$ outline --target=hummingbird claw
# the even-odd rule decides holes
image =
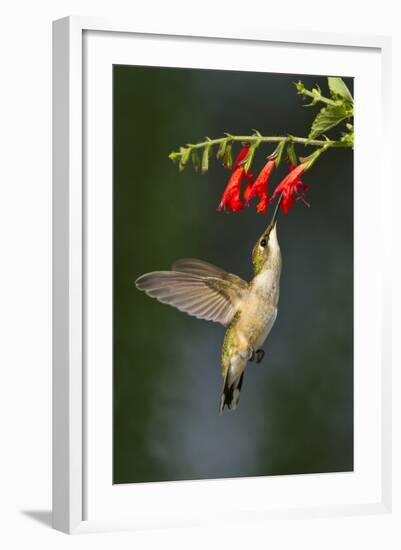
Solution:
[[[265,353],[263,349],[258,349],[254,354],[256,358],[256,363],[258,364],[263,360]]]

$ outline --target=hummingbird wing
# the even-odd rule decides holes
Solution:
[[[248,290],[248,284],[241,278],[233,274],[227,272],[221,268],[207,262],[201,260],[190,258],[182,259],[175,262],[172,266],[172,270],[182,272],[190,273],[195,275],[217,277],[232,283],[245,291]]]
[[[216,267],[199,260],[180,260],[173,265],[174,271],[156,271],[141,276],[136,281],[137,288],[144,291],[150,296],[162,302],[173,306],[180,310],[198,318],[218,322],[224,325],[229,324],[239,309],[242,301],[249,288],[247,283],[240,278]]]

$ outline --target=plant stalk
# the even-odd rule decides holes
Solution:
[[[247,142],[251,143],[255,142],[274,143],[284,142],[285,143],[293,143],[302,144],[306,146],[318,146],[318,147],[327,145],[331,147],[338,147],[343,148],[352,147],[352,144],[346,142],[330,140],[323,140],[311,139],[294,136],[273,136],[275,137],[254,135],[248,136],[238,136],[230,135],[225,137],[213,139],[209,139],[195,144],[187,144],[187,147],[194,149],[204,148],[207,145],[216,145],[221,143],[226,140],[233,142]]]
[[[304,89],[298,93],[310,97],[316,101],[319,101],[328,105],[330,105],[335,106],[339,104],[334,100],[327,98],[319,93],[307,90],[308,89]]]

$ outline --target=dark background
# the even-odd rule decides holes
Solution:
[[[325,154],[303,178],[310,186],[307,196],[311,209],[298,202],[288,216],[280,216],[278,231],[283,257],[283,267],[278,319],[265,345],[266,356],[260,365],[251,364],[246,374],[239,408],[220,417],[218,411],[221,387],[220,354],[225,327],[193,318],[141,294],[133,284],[140,273],[167,268],[180,257],[198,257],[216,264],[249,280],[252,275],[250,256],[253,244],[266,226],[269,218],[257,214],[254,206],[237,214],[224,214],[215,210],[230,174],[213,158],[209,172],[202,177],[190,167],[180,174],[167,155],[184,143],[202,141],[204,136],[219,137],[225,132],[248,135],[254,127],[266,135],[307,135],[317,108],[304,109],[293,85],[300,77],[308,88],[318,83],[327,94],[326,78],[297,75],[119,66],[114,69],[114,483],[345,471],[353,470],[353,160],[351,150],[332,150]],[[257,172],[271,146],[258,149],[253,171]],[[273,187],[282,174],[274,174]],[[352,79],[344,80],[352,91]],[[298,145],[297,152],[303,154],[306,150]]]

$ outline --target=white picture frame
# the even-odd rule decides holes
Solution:
[[[101,204],[92,206],[91,195],[86,192],[84,182],[86,176],[85,155],[92,155],[84,131],[87,104],[84,87],[86,78],[102,78],[102,63],[110,62],[107,52],[115,42],[135,37],[155,42],[162,37],[170,37],[174,48],[174,38],[216,47],[216,40],[229,44],[273,44],[310,49],[322,47],[341,49],[345,57],[359,51],[374,52],[379,67],[372,116],[378,113],[377,129],[386,141],[390,130],[390,65],[391,43],[389,37],[382,37],[267,30],[240,30],[190,29],[171,24],[164,27],[147,28],[125,22],[113,22],[81,17],[69,17],[54,22],[53,41],[53,367],[53,524],[56,529],[69,533],[177,525],[192,525],[214,520],[225,522],[227,515],[207,514],[208,503],[218,496],[223,482],[225,491],[242,491],[249,497],[256,493],[260,479],[170,483],[137,485],[133,502],[129,486],[122,487],[121,507],[114,502],[114,496],[101,488],[111,482],[111,473],[105,478],[110,462],[104,461],[94,473],[93,464],[85,458],[88,446],[110,444],[89,436],[93,431],[93,414],[87,411],[86,397],[91,390],[93,379],[87,377],[87,340],[91,338],[88,323],[89,308],[85,306],[88,287],[85,271],[89,262],[98,260],[88,258],[92,237],[87,237],[86,208],[102,208]],[[335,499],[316,504],[314,500],[308,502],[305,494],[323,481],[312,476],[287,476],[286,487],[297,486],[298,499],[287,506],[284,493],[281,503],[266,507],[255,497],[253,506],[245,510],[235,502],[226,514],[233,518],[262,521],[277,517],[284,518],[377,513],[385,513],[391,510],[391,397],[390,315],[382,314],[379,333],[373,334],[369,346],[375,346],[372,376],[371,392],[373,397],[372,432],[380,443],[376,457],[359,480],[347,500],[340,491],[349,491],[350,478],[333,480],[339,491]],[[384,195],[391,196],[389,165],[378,157],[375,169],[381,184],[380,223],[371,239],[377,239],[391,231],[384,207]],[[388,311],[390,302],[389,285],[385,273],[390,273],[391,242],[384,240],[383,269],[377,272],[377,308]],[[358,137],[355,155],[356,170],[362,178],[369,143],[362,143],[358,153]],[[201,503],[186,515],[174,499]],[[171,502],[171,514],[155,510],[153,502]],[[88,499],[99,502],[98,514],[88,517]],[[90,63],[97,59],[94,73],[84,71],[83,59]],[[111,410],[107,418],[98,417],[106,429],[110,428]],[[368,219],[361,208],[358,222],[362,228]],[[150,58],[157,59],[161,52],[156,47],[148,51]],[[107,375],[99,385],[99,392],[107,391]],[[116,513],[111,515],[101,502],[111,503]],[[84,37],[89,33],[95,38],[89,49]],[[107,147],[110,143],[110,135],[96,147]],[[361,489],[371,476],[371,484],[362,496]],[[356,118],[356,131],[358,136],[358,123],[361,128],[365,120]],[[272,484],[283,483],[276,479],[270,482],[270,493],[274,493]],[[135,513],[130,512],[132,502],[138,503]],[[127,42],[122,49],[122,56],[128,55]],[[107,203],[107,188],[102,200]],[[101,236],[108,242],[107,233]],[[361,273],[356,269],[356,280]]]

